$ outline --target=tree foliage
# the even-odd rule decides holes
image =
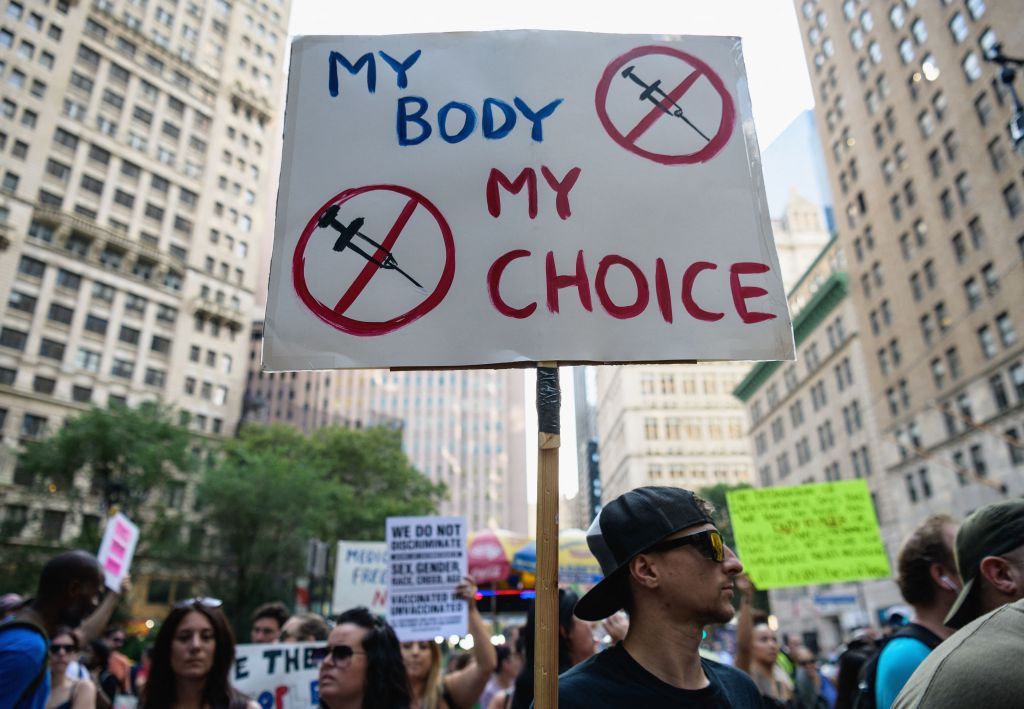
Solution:
[[[117,504],[130,516],[135,516],[151,490],[167,480],[172,469],[187,473],[193,465],[189,451],[191,436],[187,429],[174,421],[170,410],[155,403],[144,403],[138,407],[114,406],[108,409],[94,408],[77,416],[65,420],[62,427],[43,440],[27,442],[19,457],[19,465],[33,474],[44,483],[52,483],[74,495],[73,478],[80,471],[87,468],[94,477],[94,487],[100,491],[107,505]]]
[[[432,514],[444,488],[433,484],[413,467],[401,449],[400,432],[379,427],[361,430],[325,428],[308,437],[287,426],[243,426],[237,439],[226,442],[217,461],[205,473],[199,492],[207,520],[217,536],[216,556],[222,559],[214,591],[231,601],[236,618],[246,618],[253,607],[266,600],[291,598],[293,580],[304,572],[308,539],[383,539],[386,516]]]

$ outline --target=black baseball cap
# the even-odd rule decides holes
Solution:
[[[980,564],[985,557],[1004,554],[1024,545],[1024,499],[1014,499],[988,505],[976,511],[965,520],[957,532],[955,543],[955,553],[958,570],[964,585],[959,595],[944,621],[947,626],[959,628],[981,615],[977,606],[976,579],[980,572]]]
[[[586,533],[588,546],[600,564],[604,578],[578,601],[574,610],[575,615],[584,620],[601,620],[621,609],[624,604],[623,592],[624,574],[631,559],[677,531],[699,524],[714,522],[698,502],[693,492],[681,488],[652,486],[634,489],[616,498],[603,507]]]

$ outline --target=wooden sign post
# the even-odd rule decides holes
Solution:
[[[560,435],[559,424],[561,392],[557,362],[542,362],[538,364],[536,390],[539,437],[538,442],[537,507],[537,571],[535,611],[534,706],[538,709],[557,709],[558,646],[559,630],[558,565],[559,459]]]

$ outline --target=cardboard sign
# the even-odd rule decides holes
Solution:
[[[467,631],[467,603],[454,596],[455,587],[467,573],[466,526],[464,517],[393,517],[387,519],[386,539],[389,569],[389,582],[387,598],[388,621],[401,641],[432,639],[439,636],[465,635]]]
[[[429,367],[530,363],[785,359],[794,357],[791,324],[773,242],[739,39],[503,30],[499,32],[371,36],[300,37],[292,45],[282,165],[264,342],[264,366],[273,370],[390,366]]]
[[[333,595],[333,608],[336,614],[357,606],[365,606],[375,615],[386,615],[387,607],[387,588],[388,578],[387,547],[386,542],[338,541],[335,579]]]
[[[126,516],[122,513],[118,513],[108,520],[97,557],[104,574],[106,587],[115,592],[120,592],[121,584],[123,580],[128,574],[140,533],[138,527]]]
[[[752,581],[760,590],[890,577],[890,567],[868,487],[864,480],[847,481],[789,487],[738,490],[727,493],[729,513],[736,541],[738,555]]]
[[[230,676],[232,686],[257,701],[260,707],[271,707],[277,709],[303,709],[319,705],[318,678],[320,662],[314,658],[313,652],[315,647],[322,647],[322,643],[300,643],[296,644],[238,644],[235,649],[236,658]]]

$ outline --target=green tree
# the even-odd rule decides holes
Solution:
[[[118,505],[133,519],[151,490],[169,479],[172,468],[187,473],[192,468],[192,460],[189,452],[191,437],[187,429],[174,421],[170,409],[154,403],[144,403],[138,407],[114,406],[108,409],[94,408],[77,416],[65,420],[63,426],[45,439],[28,442],[19,456],[19,465],[36,476],[41,485],[51,484],[73,496],[75,492],[71,483],[79,470],[88,469],[93,476],[92,488],[101,494],[107,507]]]
[[[308,438],[291,427],[246,425],[236,439],[226,442],[216,463],[207,470],[199,490],[206,518],[217,538],[213,556],[219,560],[214,591],[229,601],[236,620],[247,618],[254,606],[270,599],[290,599],[293,580],[304,572],[307,541],[314,537],[330,540],[342,538],[383,539],[385,519],[388,515],[428,514],[434,511],[444,489],[432,484],[410,465],[402,450],[400,433],[382,429],[322,429]],[[246,629],[237,627],[244,638]]]

